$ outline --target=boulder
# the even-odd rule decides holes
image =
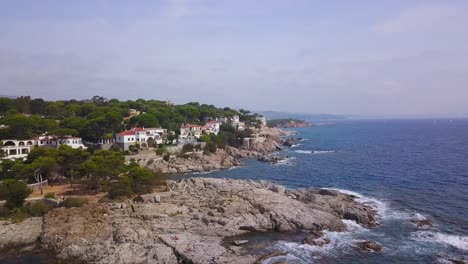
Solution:
[[[362,241],[364,242],[359,242],[356,244],[359,249],[363,251],[378,252],[380,252],[382,249],[382,245],[379,243],[375,241]]]
[[[432,221],[429,219],[424,218],[422,219],[412,219],[411,222],[416,225],[417,228],[423,229],[427,229],[431,227],[432,227]]]

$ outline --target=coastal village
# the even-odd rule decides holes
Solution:
[[[118,146],[122,151],[128,151],[131,146],[137,146],[143,149],[153,148],[159,145],[165,145],[182,146],[186,144],[196,144],[200,139],[203,134],[208,135],[218,135],[221,125],[228,124],[235,128],[236,131],[244,131],[246,127],[245,123],[240,121],[238,114],[230,118],[226,117],[206,117],[206,123],[203,125],[184,123],[180,126],[180,132],[176,139],[169,139],[169,135],[175,135],[176,131],[170,131],[166,128],[157,128],[133,127],[127,130],[116,133],[114,137],[110,139],[100,139],[96,142],[86,142],[80,137],[69,135],[53,135],[46,134],[29,139],[22,140],[18,139],[5,139],[1,140],[2,144],[1,150],[3,150],[4,158],[9,159],[19,159],[26,158],[33,148],[38,147],[50,147],[57,148],[62,145],[66,145],[75,149],[78,148],[87,149],[87,145],[97,146],[100,149],[108,149],[114,146]],[[255,117],[260,128],[267,126],[267,118],[261,115]],[[130,116],[123,119],[125,120],[138,116],[140,112],[130,108],[129,112]],[[257,128],[253,126],[246,128],[253,131]],[[252,133],[251,137],[258,137],[258,134]],[[250,138],[245,138],[247,145]],[[8,126],[2,125],[3,129]]]
[[[379,212],[372,206],[361,202],[355,196],[328,189],[309,189],[288,190],[283,186],[268,182],[260,181],[190,177],[174,182],[170,176],[221,170],[244,165],[244,157],[273,164],[289,158],[276,152],[292,146],[302,139],[292,137],[295,132],[277,127],[296,128],[312,125],[304,121],[289,119],[272,121],[268,125],[266,117],[241,109],[222,108],[194,103],[180,105],[159,101],[131,101],[123,102],[96,97],[88,101],[50,102],[22,97],[4,100],[0,109],[0,155],[0,258],[21,252],[28,254],[52,252],[49,258],[65,263],[165,263],[169,264],[192,263],[206,264],[233,263],[279,263],[289,253],[257,250],[253,236],[263,232],[302,232],[302,244],[320,249],[334,242],[325,231],[344,232],[349,228],[344,220],[351,220],[366,228],[377,228],[380,224]],[[364,252],[380,252],[383,247],[380,243],[371,240],[357,242],[355,247]],[[431,219],[417,219],[411,222],[418,228],[432,227]],[[128,108],[131,104],[140,108]]]

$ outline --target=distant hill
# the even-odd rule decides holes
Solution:
[[[288,119],[278,119],[268,120],[268,121],[267,125],[270,127],[289,128],[308,127],[312,125],[312,124],[306,121],[302,120],[294,119],[290,118]]]
[[[326,114],[320,113],[293,113],[273,111],[257,111],[258,113],[267,117],[267,119],[271,120],[278,119],[291,119],[304,120],[312,122],[316,122],[320,123],[320,121],[324,121],[339,120],[348,119],[348,117],[343,115]]]

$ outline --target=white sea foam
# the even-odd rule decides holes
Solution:
[[[336,150],[295,150],[294,152],[302,154],[321,154],[332,153],[336,152]]]
[[[386,202],[372,197],[368,197],[361,194],[353,191],[335,188],[324,188],[327,189],[334,190],[339,192],[357,197],[355,200],[363,204],[367,205],[371,207],[377,211],[381,219],[387,220],[392,219],[396,219],[400,220],[405,219],[410,219],[415,215],[412,213],[396,210],[391,210]]]
[[[460,236],[431,231],[420,231],[416,232],[413,232],[411,235],[412,238],[417,241],[430,242],[435,243],[433,242],[449,245],[453,247],[457,248],[461,250],[468,251],[468,236]]]
[[[324,238],[330,239],[330,243],[321,247],[286,241],[278,241],[273,248],[278,251],[288,252],[287,260],[292,263],[313,263],[317,262],[320,263],[320,259],[326,256],[330,257],[339,254],[354,251],[356,241],[356,235],[360,235],[365,232],[370,232],[370,229],[365,228],[352,220],[343,220],[347,227],[348,231],[344,232],[324,231]],[[276,263],[274,262],[263,262],[266,263]]]
[[[295,148],[302,145],[303,144],[294,144],[290,147]]]
[[[367,229],[357,223],[356,221],[352,220],[343,219],[342,222],[347,226],[347,230],[350,232],[354,232],[354,233],[358,232],[362,232],[370,230],[368,229]]]
[[[297,158],[295,157],[289,157],[287,158],[286,158],[282,160],[281,160],[274,164],[275,165],[277,166],[292,165],[292,162],[291,161]]]

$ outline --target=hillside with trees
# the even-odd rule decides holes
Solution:
[[[239,114],[240,120],[249,125],[254,124],[256,115],[242,109],[238,111],[228,107],[220,108],[213,105],[202,104],[195,102],[179,105],[175,105],[170,102],[155,100],[149,100],[139,99],[135,101],[120,101],[116,99],[109,99],[99,96],[95,96],[89,100],[46,101],[40,98],[33,99],[28,96],[23,96],[15,99],[7,98],[0,98],[0,125],[4,125],[0,130],[0,139],[27,139],[44,133],[55,134],[64,134],[82,137],[84,140],[94,142],[100,139],[107,139],[112,138],[114,134],[126,129],[137,126],[142,127],[162,127],[178,133],[181,123],[204,124],[207,117],[231,117]],[[142,113],[136,116],[129,116],[130,108]]]

